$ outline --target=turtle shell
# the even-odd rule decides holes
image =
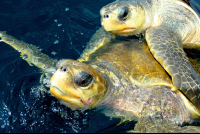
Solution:
[[[136,88],[141,89],[140,94],[142,94],[143,89],[154,90],[157,92],[157,88],[158,86],[167,88],[168,92],[172,92],[171,90],[173,86],[171,78],[159,63],[155,59],[152,55],[147,45],[146,41],[138,40],[133,39],[128,41],[114,40],[114,41],[102,46],[93,53],[88,56],[88,61],[82,62],[77,61],[73,60],[62,60],[57,63],[57,70],[51,79],[51,93],[60,100],[64,104],[72,109],[86,109],[95,107],[106,104],[112,96],[108,96],[109,92],[113,92],[113,98],[123,92],[131,92],[133,91],[132,87]],[[183,93],[179,91],[175,93],[182,99],[182,103],[178,106],[186,105],[182,107],[187,107],[193,118],[198,119],[200,115],[198,110]],[[198,66],[200,63],[192,58],[190,58],[193,62],[192,66]],[[122,85],[126,87],[130,86],[130,88],[123,89]],[[143,101],[139,101],[142,106]],[[124,103],[126,101],[124,100],[120,103]],[[140,117],[139,113],[137,116]],[[129,95],[131,98],[131,93]]]

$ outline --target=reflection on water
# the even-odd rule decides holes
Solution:
[[[111,119],[93,109],[82,112],[78,111],[72,111],[68,108],[62,105],[53,97],[43,91],[39,82],[41,74],[39,69],[33,66],[29,66],[26,62],[21,59],[19,53],[7,45],[2,43],[1,42],[0,57],[0,72],[1,76],[0,85],[1,92],[0,93],[0,132],[105,132],[105,128],[112,126],[118,123],[119,119]],[[114,0],[39,0],[41,1],[33,0],[2,0],[0,6],[0,31],[5,30],[9,34],[28,43],[36,45],[41,48],[43,53],[45,53],[54,58],[59,59],[66,58],[77,59],[81,53],[94,32],[100,27],[100,18],[99,11],[101,7]],[[109,131],[118,131],[118,128],[112,129],[110,127]],[[119,127],[119,129],[125,129],[129,125]],[[191,5],[195,5],[192,2],[191,0]]]
[[[0,132],[97,132],[113,124],[115,124],[120,120],[115,120],[108,122],[111,118],[106,117],[102,114],[95,111],[95,109],[82,112],[78,111],[72,111],[68,108],[62,105],[53,97],[43,91],[39,82],[41,74],[39,69],[33,66],[30,66],[24,61],[20,57],[19,53],[7,45],[2,43],[1,42],[0,57],[0,71],[1,77],[0,86],[1,90],[0,95]],[[94,32],[100,27],[100,20],[99,11],[102,6],[110,2],[109,0],[91,0],[87,1],[77,0],[44,0],[40,1],[24,0],[3,0],[0,5],[0,31],[5,30],[9,34],[28,43],[36,45],[41,48],[43,53],[45,53],[54,58],[59,59],[66,58],[77,59]]]

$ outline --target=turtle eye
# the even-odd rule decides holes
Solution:
[[[129,8],[127,7],[123,7],[119,9],[118,12],[118,16],[119,20],[126,20],[128,18]]]
[[[89,85],[93,80],[93,76],[92,75],[85,72],[83,72],[79,74],[75,77],[75,82],[78,86],[83,87],[85,87]]]

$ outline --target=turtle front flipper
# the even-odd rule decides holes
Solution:
[[[56,59],[51,58],[47,55],[42,53],[41,51],[42,50],[37,47],[31,44],[26,43],[22,41],[18,40],[15,38],[9,35],[7,35],[5,31],[0,31],[0,42],[3,42],[9,45],[19,52],[22,58],[27,61],[30,66],[34,65],[39,68],[43,70],[45,70],[50,67],[54,67],[56,65],[57,61]]]
[[[159,27],[154,27],[147,30],[145,35],[146,37],[147,43],[150,48],[151,53],[153,54],[155,58],[163,67],[169,74],[172,78],[172,79],[174,86],[173,91],[180,90],[187,96],[196,107],[200,109],[200,80],[197,74],[192,67],[182,47],[182,40],[178,34],[174,32],[169,30],[166,28],[162,26],[157,26]]]
[[[78,61],[82,62],[84,61],[88,61],[89,59],[89,55],[93,53],[102,46],[111,41],[111,40],[116,38],[116,35],[112,34],[113,33],[108,33],[107,30],[106,32],[102,26],[101,28],[96,31],[96,32],[92,37],[86,47],[81,55],[78,60]]]
[[[47,87],[49,86],[49,81],[51,77],[55,71],[55,68],[54,68],[57,62],[57,60],[49,57],[49,56],[41,52],[41,49],[31,44],[29,44],[25,42],[18,40],[15,38],[9,35],[7,35],[5,31],[0,31],[0,42],[3,42],[9,45],[19,52],[23,60],[26,60],[30,66],[34,66],[33,65],[41,69],[43,73],[41,76],[40,80],[40,84],[41,83]]]
[[[148,116],[150,117],[144,117],[139,120],[134,129],[135,130],[126,131],[129,132],[134,132],[151,133],[200,133],[200,127],[196,126],[187,126],[181,127],[173,123],[169,123],[170,121],[166,119],[163,118],[163,117],[155,119],[156,118],[152,117]]]

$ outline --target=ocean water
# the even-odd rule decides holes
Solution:
[[[134,128],[134,123],[123,124],[117,127],[116,126],[120,119],[112,119],[102,114],[95,109],[87,110],[83,112],[77,111],[72,111],[68,108],[62,105],[53,97],[41,91],[39,82],[41,74],[40,70],[34,66],[30,66],[21,58],[19,53],[6,44],[0,42],[0,77],[1,75],[0,84],[0,132],[4,132],[8,133],[13,132],[17,133],[26,132],[37,132],[41,133],[52,132],[57,132],[61,133],[69,132],[73,133],[84,132],[117,132],[125,130],[128,128]],[[96,30],[100,27],[100,19],[99,10],[105,5],[113,1],[114,0],[33,0],[0,0],[0,31],[5,31],[16,38],[37,46],[44,50],[42,52],[53,58],[60,59],[66,58],[69,59],[77,59],[82,52],[87,43]],[[193,0],[199,4],[197,0]],[[194,3],[190,3],[195,7]]]

